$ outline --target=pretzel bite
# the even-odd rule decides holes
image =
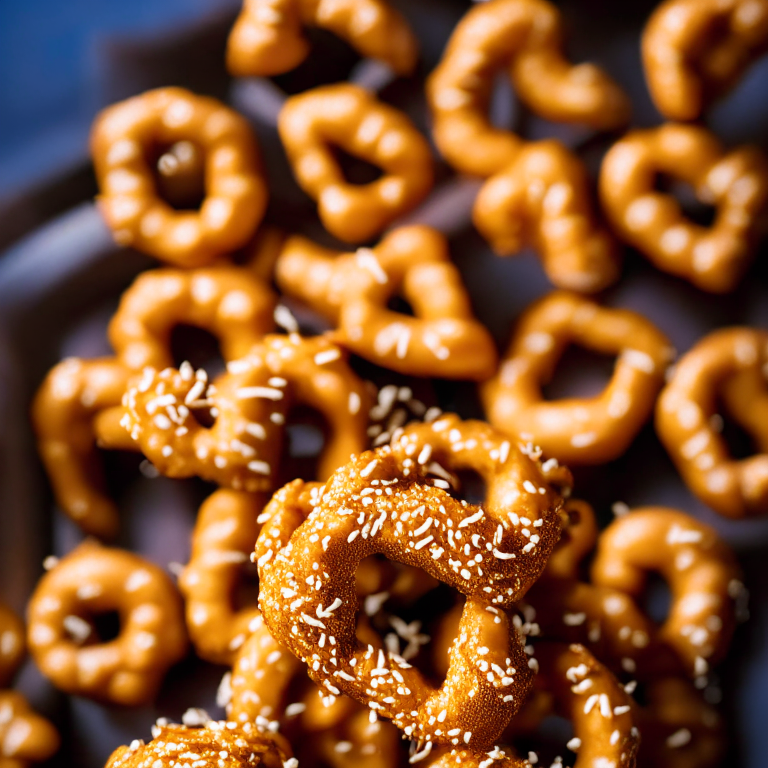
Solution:
[[[274,328],[273,315],[277,300],[272,291],[246,268],[224,265],[192,270],[158,269],[140,275],[124,294],[108,328],[109,339],[121,362],[134,371],[140,371],[147,366],[161,369],[174,364],[171,348],[171,333],[178,325],[185,324],[204,329],[219,339],[222,356],[226,362],[242,358]]]
[[[45,762],[59,750],[60,738],[56,729],[50,722],[33,711],[21,693],[4,689],[0,694],[0,743],[2,751],[0,758],[0,768],[26,768],[33,764]]]
[[[322,247],[300,236],[289,237],[276,264],[276,279],[281,290],[300,299],[339,327],[332,336],[340,345],[381,366],[410,375],[481,380],[491,375],[496,366],[496,352],[490,334],[475,318],[459,272],[451,262],[445,237],[429,227],[418,225],[394,229],[377,246],[343,254]],[[387,302],[395,295],[401,295],[413,306],[414,318],[388,309]]]
[[[612,146],[604,158],[600,172],[599,189],[602,205],[611,224],[625,241],[639,250],[660,269],[688,280],[701,289],[716,293],[730,292],[737,285],[747,267],[760,233],[758,228],[768,200],[768,161],[759,149],[745,145],[727,153],[713,134],[701,126],[666,124],[655,128],[630,132]],[[683,213],[675,196],[655,190],[654,184],[660,172],[690,184],[699,199],[716,207],[717,214],[712,226],[705,227],[691,221]]]
[[[144,704],[152,700],[168,668],[183,657],[187,648],[181,600],[172,581],[161,569],[140,557],[124,550],[105,548],[92,541],[86,541],[65,557],[40,580],[28,605],[28,646],[37,666],[58,688],[68,693],[128,706]],[[116,638],[104,641],[99,640],[93,621],[96,617],[114,611],[119,614],[120,630]]]
[[[222,721],[209,721],[202,727],[191,727],[173,724],[155,726],[153,740],[147,743],[136,739],[130,746],[119,747],[108,760],[105,768],[171,768],[185,764],[178,760],[186,761],[197,768],[255,768],[260,765],[269,768],[282,768],[286,765],[291,765],[292,753],[289,743],[279,734],[266,732],[249,723],[240,725],[235,723]]]
[[[228,70],[235,76],[269,76],[287,72],[295,68],[308,56],[311,47],[302,33],[302,26],[316,26],[331,31],[352,45],[362,56],[382,60],[398,74],[407,75],[414,69],[418,54],[418,43],[405,19],[384,0],[344,0],[333,2],[318,0],[244,0],[243,7],[228,38],[226,58]]]
[[[658,631],[659,638],[674,650],[690,676],[705,675],[710,664],[723,658],[729,645],[735,624],[733,592],[738,587],[740,574],[734,555],[713,529],[677,510],[661,507],[647,507],[637,509],[615,520],[601,533],[591,571],[592,581],[597,585],[616,589],[638,598],[642,595],[650,572],[658,572],[668,583],[672,596],[668,615]]]
[[[262,616],[275,638],[308,665],[310,677],[334,696],[342,691],[395,723],[405,734],[430,750],[432,744],[489,749],[522,703],[531,680],[527,659],[505,610],[523,595],[540,573],[560,533],[562,498],[558,488],[570,484],[570,474],[562,468],[544,467],[515,448],[487,425],[447,416],[427,425],[412,424],[390,445],[361,455],[337,471],[320,490],[294,480],[275,495],[263,514],[266,519],[256,545]],[[467,597],[445,682],[437,690],[399,655],[360,642],[355,635],[354,571],[361,560],[377,552],[422,570],[462,592]],[[484,507],[457,500],[442,489],[448,485],[439,475],[461,468],[473,468],[486,480],[488,491]]]
[[[117,242],[134,248],[179,267],[199,267],[210,263],[217,257],[243,246],[254,233],[266,209],[267,190],[255,137],[246,120],[221,102],[178,88],[159,88],[108,107],[98,115],[91,132],[91,150],[99,188],[98,205]],[[187,154],[202,154],[203,178],[196,181],[203,199],[198,209],[177,208],[161,196],[152,165],[169,154],[177,160],[166,162],[166,176],[171,167],[178,168],[178,145],[181,141],[187,144]],[[187,188],[184,196],[195,197]],[[184,187],[194,181],[189,177]]]
[[[17,671],[25,655],[25,630],[22,620],[5,604],[0,601],[0,687],[7,686]]]
[[[617,244],[610,235],[596,220],[591,203],[586,168],[578,157],[556,140],[548,140],[524,145],[511,164],[488,180],[481,189],[475,201],[472,214],[474,224],[500,256],[513,255],[529,243],[537,250],[548,278],[558,287],[591,293],[602,290],[619,277],[620,260]]]
[[[701,340],[681,358],[659,399],[656,411],[656,427],[658,434],[690,490],[703,501],[722,515],[735,518],[768,513],[768,386],[765,381],[768,368],[768,332],[759,329],[736,327],[716,331]],[[718,433],[714,420],[718,407],[719,395],[728,414],[754,439],[756,454],[740,460],[732,458],[724,438]]]
[[[601,464],[622,455],[652,412],[657,395],[662,386],[666,367],[674,353],[667,338],[649,320],[632,311],[603,307],[575,294],[557,291],[549,294],[529,307],[519,320],[506,356],[496,375],[482,386],[481,393],[489,421],[511,437],[534,442],[546,455],[570,464]],[[604,354],[615,354],[617,359],[613,375],[605,389],[593,398],[544,401],[540,388],[552,377],[556,364],[570,342]]]
[[[764,0],[666,0],[656,8],[646,24],[642,37],[642,52],[646,81],[656,108],[667,118],[673,120],[693,120],[698,118],[711,100],[723,94],[735,84],[750,64],[768,49],[768,2]]]
[[[132,374],[130,369],[114,358],[87,360],[67,358],[51,370],[36,394],[32,408],[32,419],[38,442],[38,449],[59,506],[84,532],[103,538],[111,538],[118,532],[119,520],[116,505],[104,490],[104,480],[100,469],[96,446],[112,449],[134,450],[133,443],[119,424],[123,414],[121,401]]]
[[[174,478],[196,476],[235,490],[266,491],[273,487],[280,457],[285,419],[292,405],[301,403],[320,412],[328,422],[329,434],[319,460],[318,474],[323,479],[366,446],[368,395],[362,382],[350,368],[340,350],[323,337],[304,339],[293,333],[288,336],[265,336],[243,359],[229,363],[228,370],[209,385],[204,371],[166,369],[159,372],[146,368],[141,381],[126,392],[123,426],[161,473]],[[216,421],[208,428],[202,420],[204,412]]]
[[[317,202],[320,219],[329,232],[345,242],[356,243],[365,242],[381,232],[398,217],[412,210],[431,190],[433,179],[433,161],[428,143],[405,114],[379,101],[365,89],[347,82],[315,88],[287,99],[280,113],[278,124],[279,133],[297,181],[304,191]],[[361,185],[348,183],[332,151],[333,145],[382,169],[382,176],[375,181]]]
[[[487,116],[494,76],[498,70],[507,68],[519,98],[538,115],[553,121],[582,123],[598,129],[615,129],[626,123],[630,112],[630,101],[616,83],[599,68],[591,64],[571,65],[563,56],[562,21],[557,7],[543,0],[491,0],[472,7],[455,28],[439,64],[427,82],[427,96],[432,116],[434,140],[445,159],[458,171],[485,177],[493,175],[513,161],[521,148],[522,141],[512,132],[494,127]]]

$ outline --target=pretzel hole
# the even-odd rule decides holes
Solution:
[[[408,300],[397,294],[388,299],[387,308],[391,311],[405,316],[414,317],[416,316],[413,308]]]
[[[480,473],[474,470],[468,469],[460,469],[454,473],[458,481],[457,488],[450,494],[461,500],[465,500],[470,504],[482,505],[485,501],[487,496],[487,483]]]
[[[176,210],[197,210],[205,197],[205,154],[197,144],[184,139],[169,146],[157,146],[151,154],[150,163],[158,192],[164,201]]]
[[[334,145],[330,149],[344,176],[347,182],[354,185],[364,185],[372,183],[382,177],[383,173],[379,167],[367,161],[362,158],[347,152],[342,148]]]
[[[708,227],[712,226],[716,218],[717,211],[716,207],[700,200],[697,196],[693,187],[686,182],[663,173],[658,173],[655,179],[655,190],[673,196],[677,201],[685,217],[692,222],[703,227]]]
[[[202,328],[181,323],[177,325],[172,329],[170,337],[170,348],[175,367],[179,368],[182,362],[188,361],[195,370],[202,368],[209,374],[209,381],[224,371],[226,366],[222,354],[219,339],[213,334]]]
[[[643,597],[642,606],[649,617],[656,623],[660,625],[665,621],[668,615],[672,601],[672,595],[668,584],[662,576],[654,572],[648,573]]]
[[[298,405],[291,408],[286,417],[286,438],[283,448],[283,456],[280,465],[289,476],[286,481],[296,478],[312,481],[318,479],[319,459],[329,433],[329,428],[325,419],[319,411],[304,405]]]
[[[734,419],[730,416],[729,411],[722,402],[718,400],[716,412],[710,419],[710,425],[714,431],[719,433],[726,445],[731,458],[735,460],[742,460],[750,457],[760,452],[751,434]]]
[[[239,569],[238,577],[234,586],[231,598],[233,609],[236,611],[251,609],[258,606],[259,582],[257,565],[246,560]]]
[[[596,396],[606,388],[614,373],[615,357],[611,355],[605,355],[575,344],[570,344],[561,356],[549,381],[545,382],[542,387],[542,393],[545,400],[555,400],[571,398],[587,398]]]
[[[520,754],[526,755],[530,752],[537,753],[540,765],[571,766],[576,762],[576,755],[565,746],[575,736],[572,722],[568,719],[555,714],[549,714],[530,732],[512,739],[512,744]]]

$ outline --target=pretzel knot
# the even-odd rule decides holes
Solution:
[[[406,374],[447,378],[482,379],[492,374],[496,364],[496,351],[490,334],[475,318],[459,272],[451,262],[444,236],[425,225],[396,228],[372,249],[358,249],[355,253],[339,254],[299,236],[289,238],[280,254],[276,267],[277,283],[283,291],[304,301],[313,309],[339,325],[332,337],[341,345],[377,364]],[[400,294],[413,306],[414,318],[387,309],[387,301]]]
[[[607,216],[620,235],[645,255],[660,269],[687,279],[700,288],[713,292],[727,292],[735,287],[745,270],[759,234],[758,226],[768,200],[768,161],[759,149],[745,146],[726,153],[714,135],[700,126],[667,124],[656,128],[630,132],[612,146],[603,160],[599,182],[600,197]],[[698,198],[717,207],[717,216],[709,228],[689,221],[672,195],[654,190],[655,176],[662,173],[692,185]]]
[[[3,746],[0,761],[1,768],[26,768],[33,763],[47,762],[59,750],[60,738],[56,729],[50,722],[33,711],[22,694],[12,690],[2,690],[0,694],[0,711],[2,715],[0,722],[0,742]]]
[[[487,115],[496,70],[507,68],[519,98],[538,115],[553,121],[583,123],[597,129],[617,128],[627,122],[630,111],[629,100],[617,84],[600,69],[592,64],[571,65],[562,55],[563,38],[561,17],[556,7],[544,0],[492,0],[469,10],[454,30],[439,64],[427,82],[427,95],[432,115],[434,139],[441,153],[452,166],[463,172],[488,177],[513,161],[521,147],[522,141],[512,132],[493,127]]]
[[[594,584],[619,590],[637,598],[644,590],[648,572],[658,572],[668,583],[673,597],[668,615],[658,632],[659,639],[673,649],[689,675],[697,677],[707,675],[709,664],[723,658],[730,642],[734,627],[734,595],[741,586],[739,570],[732,552],[719,538],[714,530],[682,512],[662,507],[639,508],[616,520],[600,535],[591,573]]]
[[[657,405],[656,426],[659,435],[687,485],[699,498],[722,515],[735,518],[768,513],[768,386],[765,381],[768,368],[768,333],[762,330],[743,327],[716,331],[698,342],[679,362]],[[753,437],[759,453],[737,461],[731,457],[727,444],[713,423],[718,395],[734,420]]]
[[[408,736],[423,744],[468,745],[477,749],[489,748],[522,704],[531,679],[526,656],[505,610],[521,597],[539,575],[560,533],[562,497],[551,483],[569,484],[571,474],[561,468],[543,468],[484,424],[448,416],[428,425],[412,425],[391,445],[361,455],[336,472],[321,489],[308,490],[300,480],[287,485],[273,497],[264,514],[267,519],[257,541],[255,554],[261,578],[260,609],[274,637],[308,665],[311,678],[332,693],[344,692],[395,723]],[[467,599],[445,682],[437,691],[399,655],[362,644],[355,636],[355,569],[361,560],[376,553],[419,568],[460,591]],[[447,481],[429,475],[463,467],[477,470],[489,485],[483,507],[456,500],[440,487]]]
[[[271,490],[276,478],[286,417],[293,405],[300,403],[320,412],[326,419],[330,434],[319,460],[319,475],[324,478],[365,446],[368,396],[361,380],[352,371],[338,348],[322,337],[304,339],[294,334],[290,336],[266,336],[242,359],[228,363],[228,371],[209,384],[204,370],[193,371],[191,366],[160,371],[146,368],[141,379],[126,392],[122,425],[158,470],[169,477],[197,476],[225,487],[253,492]],[[212,427],[205,426],[204,418],[214,419]]]
[[[549,140],[525,145],[509,166],[490,178],[482,187],[475,201],[472,214],[474,225],[500,255],[513,255],[529,243],[538,251],[549,279],[558,287],[587,292],[600,291],[615,281],[619,274],[620,260],[616,242],[597,221],[590,200],[590,193],[586,169],[579,158],[557,141]]]
[[[255,231],[266,209],[267,191],[255,138],[246,120],[217,100],[197,95],[180,88],[163,88],[147,92],[107,108],[96,118],[91,135],[91,149],[100,191],[98,204],[118,243],[131,246],[179,267],[195,267],[210,263],[214,258],[243,246]],[[202,154],[203,178],[190,178],[185,196],[199,196],[203,198],[198,210],[190,210],[189,203],[179,210],[161,196],[152,166],[163,153],[183,141],[188,153]],[[169,164],[176,167],[179,158],[177,154]]]
[[[355,85],[343,83],[316,88],[289,98],[281,110],[278,123],[279,133],[298,183],[307,194],[317,201],[320,219],[329,232],[345,242],[364,242],[376,235],[398,217],[410,211],[428,194],[433,182],[433,161],[428,143],[405,114],[379,101],[365,89]],[[330,147],[335,146],[382,169],[382,177],[367,184],[354,184],[347,181]]]
[[[28,641],[31,653],[40,669],[61,690],[123,705],[134,706],[151,701],[169,667],[184,656],[187,646],[180,598],[170,578],[156,566],[128,551],[106,548],[87,540],[63,559],[41,579],[30,601],[28,609]],[[120,633],[114,640],[99,641],[91,618],[117,610],[120,620]]]
[[[646,24],[642,37],[642,52],[646,79],[654,104],[664,116],[672,120],[693,120],[699,117],[709,102],[729,89],[740,77],[749,65],[768,48],[768,2],[764,0],[667,0],[658,6]]]
[[[537,444],[548,455],[568,463],[589,464],[606,462],[622,454],[650,415],[673,352],[666,337],[647,319],[632,311],[602,307],[580,296],[563,292],[553,292],[529,307],[518,322],[507,355],[496,376],[484,384],[481,390],[489,421],[506,433]],[[601,353],[618,355],[613,375],[604,391],[591,399],[567,399],[549,402],[543,400],[540,387],[551,378],[558,360],[571,341]]]
[[[227,45],[227,68],[235,76],[269,76],[287,72],[298,66],[309,54],[310,45],[302,33],[302,26],[316,26],[333,32],[349,43],[363,56],[383,61],[399,74],[410,74],[415,66],[418,53],[418,43],[404,18],[384,0],[245,0],[242,10],[232,29]]]
[[[67,358],[51,370],[35,396],[32,409],[32,417],[38,441],[38,448],[58,503],[67,515],[87,533],[107,538],[115,535],[120,524],[116,505],[105,491],[95,446],[113,449],[133,450],[132,442],[119,423],[123,413],[121,401],[133,371],[114,358],[87,360]]]

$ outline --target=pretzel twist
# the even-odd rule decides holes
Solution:
[[[246,358],[229,363],[229,370],[209,385],[204,371],[166,369],[160,372],[147,368],[141,380],[126,392],[123,426],[158,470],[169,477],[197,476],[228,488],[253,492],[271,490],[276,480],[286,417],[293,405],[301,403],[320,412],[326,419],[330,433],[320,457],[318,471],[323,479],[366,446],[368,395],[361,380],[351,370],[339,349],[323,337],[303,339],[294,333],[290,336],[266,336],[250,350]],[[212,427],[205,427],[197,414],[203,408],[216,419]]]
[[[598,129],[616,128],[628,122],[630,108],[629,100],[617,84],[594,64],[572,65],[564,59],[562,24],[558,9],[544,0],[491,0],[469,10],[455,28],[439,64],[427,82],[427,97],[432,115],[434,139],[441,153],[452,166],[461,172],[488,177],[513,161],[523,143],[514,133],[493,127],[486,115],[496,70],[507,67],[519,98],[536,113],[549,120],[582,123]]]
[[[426,226],[409,226],[393,230],[373,249],[358,249],[355,253],[339,254],[298,236],[288,238],[276,265],[276,280],[282,291],[298,298],[339,326],[332,336],[340,345],[381,366],[411,375],[474,379],[485,379],[495,370],[496,354],[491,336],[475,318],[459,272],[450,261],[446,240],[440,233]],[[406,298],[414,309],[414,318],[387,309],[388,300],[399,293]]]
[[[179,267],[198,267],[210,263],[218,256],[243,246],[254,233],[264,213],[268,196],[257,144],[251,128],[244,118],[215,99],[197,95],[180,88],[163,88],[153,90],[114,105],[100,113],[91,130],[91,150],[100,191],[96,201],[118,244],[131,246]],[[176,210],[160,196],[151,166],[153,154],[179,141],[191,142],[204,155],[205,197],[198,211]]]
[[[88,360],[68,357],[51,370],[36,394],[32,408],[32,418],[38,441],[38,450],[43,462],[57,502],[68,516],[86,533],[109,539],[117,533],[119,519],[116,505],[104,490],[104,481],[99,465],[96,446],[113,449],[135,450],[132,443],[119,424],[123,411],[120,402],[133,373],[117,359],[111,358]]]
[[[741,76],[750,64],[768,48],[768,2],[764,0],[667,0],[657,7],[646,24],[642,37],[642,55],[647,84],[656,107],[666,118],[674,120],[693,120],[699,117],[710,101],[726,92]]]
[[[86,541],[59,562],[38,584],[28,606],[28,644],[36,663],[45,676],[64,692],[134,707],[152,700],[168,668],[184,656],[187,644],[180,598],[171,580],[161,569],[138,556],[124,550],[104,548],[92,541]],[[111,611],[119,612],[121,629],[117,638],[102,643],[96,636],[90,618]]]
[[[496,376],[483,385],[481,392],[489,421],[508,435],[535,442],[548,455],[570,464],[599,464],[620,456],[627,448],[651,413],[673,352],[666,337],[647,319],[633,311],[602,307],[580,296],[559,291],[551,293],[529,307],[519,320],[506,356]],[[552,377],[557,362],[568,344],[573,342],[601,353],[618,355],[613,377],[601,394],[589,399],[567,399],[551,402],[543,401],[540,387]]]
[[[596,292],[615,282],[619,275],[620,258],[616,242],[596,220],[592,205],[586,169],[580,159],[558,141],[549,140],[525,144],[507,167],[490,178],[482,187],[475,201],[472,213],[473,223],[500,256],[514,255],[528,243],[537,250],[548,278],[558,287],[587,292]]]
[[[179,758],[187,760],[198,768],[221,768],[222,764],[229,768],[282,768],[292,755],[290,744],[279,734],[266,732],[249,723],[241,725],[222,721],[210,721],[202,727],[191,727],[173,724],[156,726],[156,736],[147,744],[137,740],[129,746],[119,747],[110,757],[105,768],[171,768],[179,765]],[[221,756],[226,754],[226,763]]]
[[[428,193],[433,183],[433,161],[428,143],[405,114],[377,100],[371,93],[356,85],[342,83],[313,89],[287,99],[279,115],[278,129],[296,179],[304,191],[317,202],[320,219],[329,232],[345,242],[364,242],[378,234],[397,218],[413,209]],[[382,176],[375,181],[362,185],[348,183],[330,147],[336,146],[381,168]]]
[[[567,523],[547,563],[544,574],[548,578],[577,579],[579,571],[579,567],[584,558],[592,551],[597,540],[598,531],[597,524],[593,508],[586,501],[569,498],[564,505],[564,511],[567,517]]]
[[[591,571],[592,579],[595,585],[609,587],[639,598],[644,589],[648,572],[657,572],[668,582],[672,596],[671,605],[666,619],[658,631],[658,637],[675,651],[690,676],[706,674],[709,664],[719,661],[726,653],[735,625],[733,598],[729,595],[738,584],[739,570],[732,552],[710,527],[679,511],[661,507],[645,507],[617,519],[601,533]]]
[[[326,0],[245,0],[242,10],[228,38],[226,59],[229,71],[236,76],[269,76],[285,73],[297,67],[310,53],[310,45],[302,33],[302,26],[316,26],[331,31],[352,45],[362,56],[381,60],[399,74],[408,75],[414,70],[418,54],[418,43],[405,19],[384,0],[344,0],[337,2]]]
[[[768,367],[768,333],[762,330],[743,327],[719,330],[705,337],[681,358],[659,399],[656,412],[657,432],[687,485],[695,495],[722,515],[737,518],[768,513],[768,386],[766,382]],[[759,452],[748,458],[737,460],[732,458],[725,440],[717,432],[711,420],[716,413],[718,394],[733,418],[752,436]]]
[[[231,266],[217,266],[192,270],[158,269],[140,275],[123,295],[117,311],[110,322],[108,330],[109,339],[121,362],[134,371],[141,371],[146,365],[159,369],[174,365],[171,350],[171,333],[180,323],[206,329],[219,340],[223,359],[227,362],[245,357],[264,335],[274,329],[273,314],[277,300],[272,291],[246,268]]]
[[[630,132],[612,146],[603,160],[599,182],[600,199],[611,224],[625,241],[639,250],[660,269],[685,278],[703,290],[719,293],[731,291],[742,277],[760,234],[758,227],[768,199],[768,163],[762,152],[754,147],[743,146],[726,153],[715,136],[701,126],[666,124],[656,128]],[[655,178],[661,172],[690,184],[700,200],[716,206],[718,214],[709,228],[688,220],[674,196],[654,190]]]
[[[11,690],[1,690],[0,695],[0,712],[3,716],[0,720],[0,744],[2,744],[2,756],[0,756],[0,768],[26,768],[34,763],[41,763],[50,759],[59,750],[60,738],[56,729],[50,722],[33,711],[22,694]]]
[[[411,425],[394,444],[361,455],[333,475],[323,489],[308,489],[298,480],[279,491],[265,510],[266,521],[255,546],[261,581],[260,608],[273,635],[309,666],[309,676],[332,693],[343,692],[388,718],[417,742],[489,748],[521,704],[531,679],[527,659],[503,610],[519,599],[539,574],[559,534],[562,499],[550,483],[570,483],[568,471],[546,471],[483,424],[449,416],[429,425]],[[445,683],[437,690],[398,655],[361,644],[355,637],[353,617],[357,607],[352,579],[358,561],[377,552],[423,570],[468,596]],[[471,466],[488,481],[488,494],[484,508],[458,501],[427,481],[430,457],[451,469]],[[306,589],[307,578],[314,582],[315,590]]]

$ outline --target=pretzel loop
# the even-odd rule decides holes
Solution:
[[[3,715],[0,725],[0,742],[3,746],[2,756],[0,763],[4,768],[26,768],[33,763],[47,762],[58,751],[60,744],[60,737],[55,727],[46,719],[34,712],[22,694],[12,690],[1,690],[0,695],[0,711]]]

